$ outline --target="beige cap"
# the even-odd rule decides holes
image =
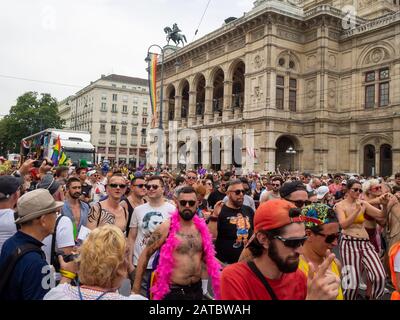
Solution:
[[[18,217],[15,222],[17,224],[21,224],[35,219],[43,215],[58,211],[65,204],[62,202],[55,201],[53,197],[48,190],[44,189],[38,189],[27,193],[18,199],[17,206],[17,211]]]

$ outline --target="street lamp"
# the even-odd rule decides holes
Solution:
[[[160,151],[161,150],[163,141],[162,142],[163,119],[163,115],[164,85],[164,65],[165,51],[167,46],[162,47],[156,44],[154,44],[149,47],[147,51],[147,55],[145,59],[145,61],[148,65],[148,67],[147,71],[149,74],[149,79],[150,77],[150,65],[151,59],[150,55],[152,54],[150,50],[154,47],[158,48],[161,52],[161,83],[160,88],[161,86],[160,93],[160,111],[159,124],[158,128],[159,128],[161,132],[161,136],[159,141],[158,142],[158,146],[159,146],[157,154],[158,154],[157,159],[157,167],[159,168],[161,164],[160,165],[161,160]],[[168,49],[172,49],[173,50],[177,53],[178,49],[174,49],[173,47],[169,46],[168,45]],[[175,67],[179,67],[180,63],[176,59],[175,66]],[[148,93],[151,93],[150,89]],[[153,93],[156,94],[156,92]]]
[[[291,145],[286,151],[286,154],[289,154],[291,158],[290,159],[290,171],[292,171],[292,159],[293,161],[293,167],[294,165],[294,157],[297,152]]]

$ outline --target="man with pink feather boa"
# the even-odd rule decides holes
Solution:
[[[198,204],[195,190],[188,186],[180,189],[175,200],[178,210],[153,233],[139,259],[133,288],[133,292],[139,292],[141,281],[149,259],[156,251],[160,249],[159,263],[156,272],[156,280],[151,289],[154,300],[201,300],[207,284],[205,279],[208,275],[212,281],[214,296],[217,300],[220,296],[220,266],[215,257],[215,252],[211,236],[204,220],[198,217],[196,213]]]

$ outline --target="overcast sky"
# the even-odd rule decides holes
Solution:
[[[190,42],[193,40],[195,31],[209,0],[31,0],[16,0],[10,1],[0,0],[0,115],[7,114],[11,106],[15,104],[16,98],[27,91],[36,91],[40,93],[49,93],[61,100],[72,94],[104,74],[117,74],[147,78],[144,59],[148,48],[153,43],[163,45],[165,41],[164,27],[177,23]],[[212,0],[196,39],[222,26],[224,19],[231,16],[239,17],[252,8],[254,0]],[[29,79],[38,81],[26,81],[14,78]]]

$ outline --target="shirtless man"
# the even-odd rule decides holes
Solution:
[[[120,205],[120,201],[126,190],[126,186],[124,177],[120,175],[116,174],[108,178],[106,189],[108,197],[107,199],[101,202],[94,204],[91,209],[88,218],[88,222],[87,227],[92,230],[103,225],[110,224],[115,225],[125,232],[127,227],[127,211]]]
[[[133,288],[133,292],[140,292],[140,287],[143,276],[150,258],[161,247],[159,264],[155,288],[156,289],[160,286],[162,281],[165,281],[169,287],[168,291],[158,297],[164,300],[202,300],[204,290],[201,279],[206,278],[205,273],[206,273],[205,262],[211,259],[214,266],[219,266],[216,262],[212,252],[203,247],[203,243],[208,242],[211,246],[211,237],[205,225],[205,222],[195,216],[198,205],[197,198],[195,191],[192,187],[183,187],[178,192],[176,202],[179,213],[176,213],[163,223],[152,235],[138,261],[135,280]],[[172,245],[170,257],[168,253],[169,247],[173,241],[171,237],[175,237],[178,241],[175,246]],[[170,275],[166,279],[160,270],[170,271]],[[171,263],[172,270],[167,266],[161,264],[167,264]],[[155,295],[160,294],[156,290],[152,290]],[[194,219],[198,219],[197,224],[195,223]],[[204,224],[200,229],[199,224]],[[168,246],[162,246],[168,242]],[[174,229],[176,225],[178,229]],[[201,230],[205,231],[203,234]],[[208,239],[201,239],[205,237]]]
[[[274,199],[279,199],[280,197],[280,189],[283,184],[283,182],[282,178],[278,177],[274,177],[273,179],[272,177],[272,190],[270,191],[263,191],[260,197],[260,204],[268,201]]]

